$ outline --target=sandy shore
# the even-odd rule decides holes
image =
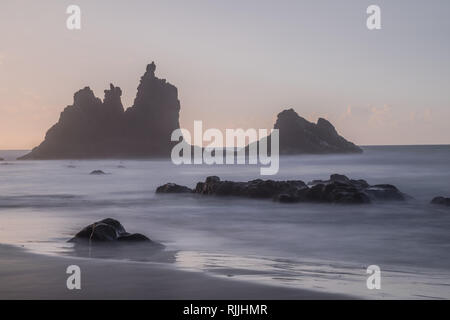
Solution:
[[[34,254],[13,246],[0,245],[0,299],[341,299],[347,297],[336,295],[319,293],[307,290],[301,290],[275,287],[213,277],[201,273],[177,270],[160,264],[121,262],[96,259],[84,259],[48,256]],[[81,290],[68,290],[66,286],[66,267],[73,264],[78,265],[82,273]]]

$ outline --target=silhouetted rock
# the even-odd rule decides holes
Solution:
[[[443,196],[439,196],[432,199],[431,204],[442,205],[442,206],[446,206],[450,207],[450,198],[442,197]]]
[[[395,186],[389,185],[377,185],[371,186],[364,180],[354,180],[342,175],[335,174],[330,176],[330,180],[314,180],[307,185],[302,181],[298,180],[278,181],[258,179],[246,182],[222,181],[218,176],[211,176],[206,178],[205,182],[198,182],[193,192],[202,195],[229,196],[269,199],[285,203],[309,202],[351,204],[365,204],[374,201],[401,200],[406,200],[408,196],[400,192]],[[156,189],[158,193],[181,193],[177,190],[192,190],[187,187],[173,184],[167,184]]]
[[[156,189],[156,193],[191,193],[194,191],[193,190],[185,186],[183,186],[173,183],[167,183],[167,184],[160,186]]]
[[[68,106],[61,114],[58,123],[49,129],[43,142],[29,153],[18,159],[61,159],[131,157],[169,157],[173,145],[177,143],[170,141],[172,131],[179,128],[179,118],[180,104],[178,98],[177,88],[164,80],[154,76],[156,67],[154,63],[148,65],[145,73],[141,79],[133,106],[124,111],[121,100],[122,90],[111,84],[109,90],[105,90],[103,101],[96,97],[90,88],[86,87],[75,93],[73,105]]]
[[[128,233],[120,222],[112,218],[108,218],[89,225],[76,234],[69,242],[84,243],[88,242],[92,243],[99,242],[148,242],[154,244],[161,245],[152,241],[144,235],[136,233],[137,234],[132,234]]]
[[[318,119],[317,124],[308,121],[300,116],[292,109],[288,109],[279,113],[273,129],[279,129],[279,154],[316,154],[339,153],[361,153],[362,149],[340,136],[332,124],[328,121],[322,118]],[[268,143],[268,150],[270,150],[270,143]],[[270,134],[269,137],[262,139],[271,139]]]
[[[5,159],[0,157],[0,161],[5,161],[3,160]]]
[[[91,172],[90,175],[105,175],[106,173],[101,170],[95,170]]]

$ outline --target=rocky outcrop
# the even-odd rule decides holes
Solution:
[[[362,149],[357,146],[353,143],[340,136],[332,124],[328,121],[322,118],[318,119],[317,123],[312,123],[301,117],[292,109],[288,109],[279,113],[274,128],[279,130],[279,154],[319,154],[342,153],[361,153]],[[263,139],[271,139],[270,135]],[[270,143],[268,143],[268,148],[270,151]]]
[[[52,127],[48,131],[43,142],[29,153],[18,159],[62,159],[144,157],[168,157],[174,144],[170,140],[172,131],[179,128],[179,118],[180,104],[178,98],[177,88],[164,80],[155,76],[156,65],[153,63],[148,65],[145,73],[141,79],[133,106],[125,111],[121,101],[122,90],[111,83],[109,90],[105,90],[103,101],[96,97],[91,89],[87,87],[75,93],[73,104],[69,106],[61,113],[59,121]]]
[[[211,176],[206,178],[205,182],[198,182],[194,191],[195,193],[205,195],[232,196],[237,196],[253,198],[273,198],[282,194],[288,194],[300,197],[308,188],[304,182],[299,180],[285,181],[262,180],[258,179],[246,182],[221,181],[219,177],[215,176]]]
[[[365,204],[374,201],[392,201],[390,200],[402,201],[410,198],[398,190],[395,186],[386,184],[376,185],[371,186],[364,180],[354,180],[342,175],[335,174],[330,176],[330,180],[315,180],[307,184],[300,180],[276,181],[258,179],[246,182],[222,181],[218,176],[211,176],[206,178],[205,182],[199,182],[194,189],[170,183],[157,188],[157,193],[180,193],[180,189],[184,193],[192,193],[204,195],[227,196],[231,196],[266,199],[272,199],[276,201],[288,203],[308,202],[329,203],[354,204]]]
[[[136,233],[132,234],[128,233],[120,222],[112,218],[108,218],[103,220],[99,221],[85,227],[72,238],[69,242],[81,243],[85,243],[87,242],[91,243],[118,242],[146,242],[150,244],[161,245],[157,243],[152,241],[144,235]]]
[[[439,205],[444,206],[450,207],[450,198],[442,197],[443,196],[439,196],[432,199],[431,204]]]

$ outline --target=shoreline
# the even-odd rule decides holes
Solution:
[[[178,270],[174,268],[164,268],[162,264],[157,264],[122,261],[41,255],[29,252],[16,246],[0,244],[0,299],[12,300],[21,299],[55,299],[59,300],[82,299],[107,299],[120,300],[124,299],[185,300],[210,299],[223,300],[241,300],[246,299],[269,300],[348,299],[356,298],[344,295],[323,293],[305,289],[286,288],[231,279],[223,279],[198,272]],[[78,265],[81,269],[81,290],[67,290],[66,281],[69,276],[65,270],[70,265]]]

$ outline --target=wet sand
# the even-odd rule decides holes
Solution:
[[[302,290],[255,284],[223,278],[213,277],[202,273],[179,270],[167,264],[128,262],[94,259],[71,258],[33,254],[17,247],[0,245],[0,299],[220,299],[286,299],[290,300],[303,299],[346,299],[346,296],[320,293],[308,290]],[[67,275],[66,268],[70,265],[78,265],[81,269],[81,290],[68,290],[66,286]]]

